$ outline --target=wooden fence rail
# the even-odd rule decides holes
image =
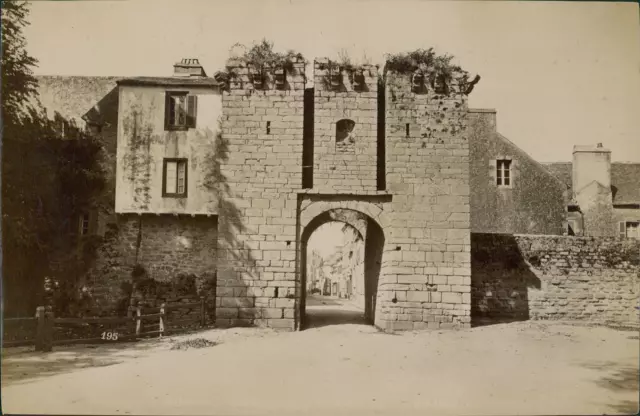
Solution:
[[[4,320],[5,327],[17,324],[28,324],[33,326],[35,334],[32,339],[9,341],[3,341],[3,347],[23,346],[34,345],[36,351],[51,351],[54,345],[122,341],[134,341],[140,338],[156,335],[161,338],[167,332],[175,333],[184,330],[171,325],[194,323],[201,327],[206,325],[206,315],[205,298],[201,297],[198,302],[188,303],[163,304],[158,308],[149,308],[158,312],[142,314],[142,306],[131,306],[127,313],[127,317],[99,317],[75,318],[55,317],[51,310],[43,306],[37,307],[35,318],[8,318]],[[104,329],[98,338],[94,336],[85,338],[55,339],[56,326],[71,328],[86,328],[92,324],[108,328],[118,324],[132,330],[131,333],[123,333],[117,330],[109,329]],[[170,319],[170,311],[180,310],[183,309],[195,309],[199,312],[188,318]]]

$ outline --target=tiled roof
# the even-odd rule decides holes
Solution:
[[[121,79],[118,83],[120,85],[159,86],[179,86],[186,87],[195,86],[214,87],[218,87],[219,83],[214,78],[206,77],[133,77]]]
[[[632,163],[616,162],[611,164],[611,178],[613,201],[614,204],[640,204],[640,163]],[[543,165],[568,186],[570,194],[572,195],[572,162],[559,162],[557,163],[543,163]]]
[[[47,109],[47,113],[52,119],[56,112],[66,119],[74,119],[78,122],[81,122],[84,116],[90,111],[117,87],[117,82],[121,77],[68,76],[51,76],[44,75],[35,77],[38,81],[38,90],[40,103]]]

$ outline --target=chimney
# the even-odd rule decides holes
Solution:
[[[205,77],[207,76],[203,68],[200,64],[198,59],[194,58],[184,58],[179,62],[174,65],[174,76],[181,77]]]
[[[610,150],[603,147],[602,143],[599,143],[595,146],[582,146],[578,145],[574,146],[573,157],[572,185],[574,194],[576,194],[592,182],[596,181],[606,188],[610,190],[611,182],[611,154]]]

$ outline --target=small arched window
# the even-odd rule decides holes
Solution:
[[[353,132],[356,123],[352,120],[348,119],[341,119],[336,124],[336,144],[342,146],[347,146],[351,145],[355,142],[355,138]]]

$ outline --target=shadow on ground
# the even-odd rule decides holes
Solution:
[[[151,349],[157,349],[161,341],[157,340],[145,340],[136,342],[125,342],[110,344],[82,345],[70,347],[60,347],[60,349],[45,353],[41,352],[35,352],[32,347],[4,349],[2,356],[2,386],[21,384],[38,379],[87,368],[111,366],[121,363],[127,359],[136,358],[146,355]]]
[[[638,367],[630,366],[622,366],[614,362],[603,362],[599,363],[592,363],[584,365],[584,367],[605,373],[596,382],[597,386],[616,392],[638,392],[640,388],[640,371]],[[638,401],[623,400],[617,403],[611,404],[611,409],[620,414],[638,414],[639,406]]]
[[[368,325],[365,319],[364,312],[348,300],[321,296],[314,296],[310,295],[307,299],[306,308],[306,324],[304,329],[318,328],[335,325],[352,324]]]

